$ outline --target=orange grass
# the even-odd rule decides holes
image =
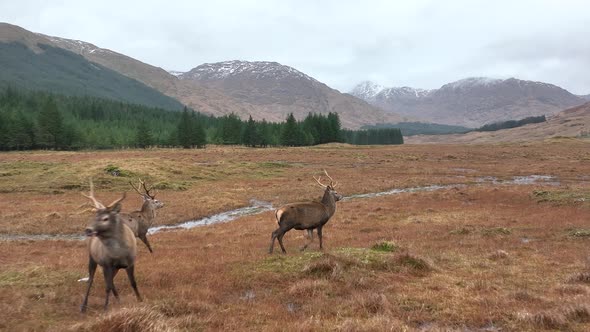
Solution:
[[[533,174],[556,175],[563,182],[559,188],[541,185],[513,186],[487,184],[340,202],[335,216],[324,228],[325,252],[319,252],[317,239],[304,254],[298,250],[305,240],[303,232],[289,231],[284,240],[289,255],[266,254],[275,222],[271,212],[241,218],[230,223],[152,235],[153,256],[141,245],[135,274],[145,302],[137,304],[123,272],[116,279],[122,303],[112,302],[111,311],[103,314],[104,284],[99,276],[90,297],[90,311],[86,316],[77,313],[86,285],[76,281],[86,275],[87,254],[84,243],[73,241],[0,241],[0,329],[13,331],[24,330],[130,330],[139,326],[153,331],[236,330],[314,330],[368,331],[493,329],[528,331],[547,329],[587,330],[590,287],[587,282],[589,237],[571,236],[572,230],[590,228],[590,211],[584,202],[538,202],[532,191],[587,191],[589,185],[581,176],[590,174],[588,145],[568,141],[561,145],[351,147],[339,144],[313,148],[256,150],[237,148],[214,148],[203,151],[161,150],[67,154],[73,165],[98,159],[122,160],[167,158],[179,166],[207,162],[215,164],[215,178],[188,181],[195,174],[184,174],[174,180],[189,184],[186,191],[162,190],[160,196],[167,204],[160,216],[165,223],[201,216],[246,204],[250,198],[269,200],[276,205],[294,200],[319,198],[322,190],[309,179],[325,167],[340,184],[343,195],[419,185],[474,182],[477,176],[492,175],[501,178]],[[0,193],[1,232],[28,233],[80,231],[89,215],[72,216],[63,205],[74,206],[82,201],[74,189],[51,195],[29,183],[31,190]],[[48,162],[53,153],[0,154],[1,161]],[[265,163],[279,160],[292,166],[271,168],[268,176],[247,174]],[[113,191],[97,190],[97,196],[109,200],[125,185],[116,178]],[[50,221],[43,218],[51,212],[61,214]],[[20,203],[20,214],[11,204]],[[392,250],[376,250],[390,244]]]

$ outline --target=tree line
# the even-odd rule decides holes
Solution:
[[[546,122],[546,118],[545,114],[540,116],[533,116],[524,118],[520,120],[511,120],[487,124],[481,127],[474,130],[475,131],[496,131],[504,129],[514,128],[523,126],[527,124],[538,123]]]
[[[157,146],[164,147],[202,148],[209,144],[228,144],[255,147],[280,146],[304,146],[335,142],[344,142],[354,144],[403,144],[403,138],[398,129],[363,130],[359,131],[343,130],[337,113],[319,114],[311,113],[302,121],[297,121],[292,113],[288,115],[285,122],[279,123],[249,119],[244,121],[234,114],[217,117],[202,114],[186,108],[180,112],[94,97],[68,96],[44,92],[21,90],[10,87],[0,90],[0,150],[51,149],[55,150],[104,149],[134,147],[144,148]]]

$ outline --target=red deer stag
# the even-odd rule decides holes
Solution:
[[[121,215],[122,220],[132,229],[135,234],[147,247],[150,253],[154,253],[147,238],[147,233],[149,229],[154,222],[156,217],[156,210],[163,207],[164,203],[156,199],[155,198],[155,193],[151,193],[153,186],[148,189],[146,186],[145,182],[139,179],[139,184],[136,188],[130,181],[129,183],[134,190],[143,198],[143,204],[141,209],[130,213],[122,214]]]
[[[121,198],[116,200],[106,207],[94,197],[93,183],[90,180],[90,195],[81,194],[93,201],[96,213],[94,221],[84,230],[88,238],[89,261],[88,265],[89,275],[87,291],[80,309],[84,313],[87,308],[88,298],[96,271],[97,265],[101,266],[103,270],[106,288],[106,297],[104,307],[105,311],[108,307],[110,293],[112,292],[116,299],[119,300],[118,293],[114,285],[113,280],[118,270],[122,268],[126,270],[129,280],[138,300],[143,301],[138,291],[134,274],[134,266],[137,250],[135,237],[132,230],[121,221],[119,214],[121,207],[121,201],[126,197],[124,193]]]
[[[307,230],[309,241],[301,249],[303,252],[313,240],[313,230],[317,228],[317,232],[320,244],[320,249],[323,249],[322,238],[322,228],[334,214],[336,210],[336,202],[342,199],[342,196],[335,191],[336,184],[324,169],[324,172],[330,181],[329,185],[321,184],[321,177],[315,179],[319,185],[325,188],[324,194],[320,203],[315,201],[294,203],[285,205],[275,211],[275,215],[279,228],[272,233],[271,242],[269,253],[273,252],[275,239],[278,239],[282,252],[286,253],[282,240],[285,233],[292,229],[301,230]]]

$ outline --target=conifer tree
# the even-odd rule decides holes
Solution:
[[[144,120],[140,120],[136,129],[135,144],[137,147],[145,149],[153,145],[154,144],[154,140],[150,128]]]
[[[53,97],[49,97],[39,114],[38,118],[39,136],[40,143],[44,146],[52,148],[56,150],[60,147],[64,128],[62,116]]]
[[[198,119],[197,118],[195,113],[194,111],[191,115],[192,132],[191,133],[191,145],[198,148],[203,148],[206,146],[207,142],[205,130]]]

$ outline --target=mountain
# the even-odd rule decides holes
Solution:
[[[552,138],[566,137],[579,138],[590,138],[590,102],[582,105],[567,109],[549,117],[546,122],[531,124],[516,128],[507,129],[491,132],[471,132],[464,134],[440,135],[423,135],[413,136],[405,138],[405,143],[415,144],[436,143],[447,143],[474,144],[531,141],[539,141]]]
[[[582,100],[590,101],[590,94],[586,95],[577,95],[578,97],[584,99]]]
[[[127,76],[103,66],[96,62],[91,62],[77,54],[61,47],[43,35],[35,34],[19,27],[4,23],[0,23],[0,76],[0,85],[6,86],[10,85],[29,89],[49,91],[69,95],[89,95],[168,109],[180,109],[184,106],[175,99],[165,95],[157,90]]]
[[[356,129],[363,125],[389,122],[402,121],[401,117],[394,113],[384,111],[348,94],[344,94],[291,67],[274,62],[260,61],[252,62],[235,60],[231,61],[204,64],[178,76],[180,80],[194,82],[211,89],[221,91],[243,105],[247,105],[247,112],[256,119],[266,118],[271,121],[283,121],[289,113],[294,113],[296,118],[302,119],[310,112],[322,113],[337,112],[344,127]]]
[[[101,48],[88,42],[44,35],[30,32],[24,29],[3,23],[0,27],[0,35],[10,36],[10,40],[24,45],[38,54],[40,44],[48,45],[72,52],[83,57],[100,68],[104,67],[140,82],[201,112],[218,116],[233,112],[246,120],[250,114],[256,119],[264,118],[269,121],[284,121],[288,113],[294,113],[297,119],[302,119],[310,112],[325,113],[338,111],[343,127],[356,129],[363,125],[387,122],[395,122],[403,120],[399,115],[384,111],[348,94],[343,94],[292,68],[275,63],[235,61],[201,65],[186,73],[175,71],[170,72],[108,49]],[[231,69],[235,64],[243,70],[230,72],[225,76],[221,75],[224,69]],[[122,93],[125,89],[116,89]]]
[[[363,82],[353,89],[351,93],[384,110],[394,112],[404,116],[409,116],[430,122],[436,123],[477,127],[489,123],[541,115],[551,115],[565,108],[582,104],[584,100],[555,85],[539,82],[520,80],[515,78],[503,79],[494,79],[482,77],[473,77],[446,84],[438,89],[430,90],[416,89],[407,87],[395,88],[383,88],[378,91],[371,91],[372,98],[358,92],[372,83]]]

